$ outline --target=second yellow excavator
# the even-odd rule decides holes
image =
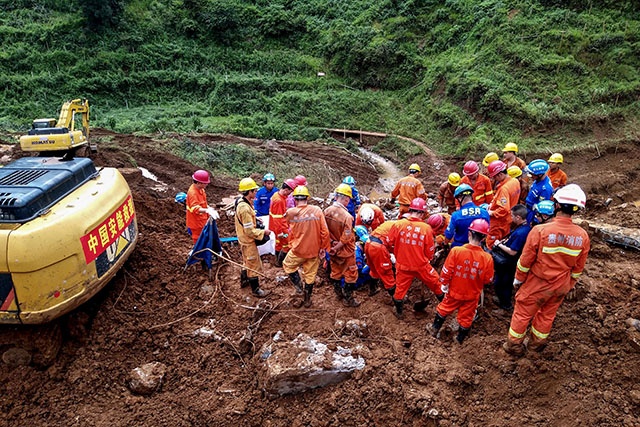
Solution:
[[[61,154],[68,158],[72,158],[79,149],[88,147],[92,151],[96,151],[95,145],[89,143],[89,119],[90,107],[87,99],[76,99],[65,102],[62,106],[58,120],[52,119],[37,119],[32,122],[32,126],[27,135],[20,137],[21,150],[28,152],[38,152],[42,156],[54,156]],[[80,115],[82,130],[76,130],[76,115]]]

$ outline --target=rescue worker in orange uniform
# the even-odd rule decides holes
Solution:
[[[496,240],[500,240],[510,232],[510,227],[512,222],[511,213],[511,208],[518,204],[520,193],[520,186],[517,180],[507,175],[507,168],[504,162],[498,160],[491,163],[488,168],[488,173],[494,184],[495,192],[492,202],[489,206],[488,210],[490,217],[490,227],[486,241],[487,248],[491,249]]]
[[[270,237],[270,231],[263,229],[257,228],[256,213],[253,204],[258,187],[253,178],[243,178],[239,184],[239,191],[242,196],[235,201],[235,228],[243,259],[243,266],[247,268],[241,271],[241,288],[250,284],[253,295],[260,298],[264,297],[268,294],[260,288],[258,275],[262,272],[262,264],[256,243],[256,239],[264,241]]]
[[[517,166],[512,166],[507,169],[507,174],[518,181],[520,185],[520,189],[519,204],[525,205],[527,196],[530,190],[530,186],[528,182],[525,178],[521,169]]]
[[[500,159],[497,153],[493,152],[489,152],[484,158],[482,162],[483,167],[485,168],[484,170],[486,173],[486,168],[488,168],[489,164],[492,162],[496,160],[500,160]]]
[[[367,227],[368,231],[372,231],[374,230],[385,221],[384,214],[380,207],[374,204],[370,203],[363,203],[360,207],[356,215],[355,225],[363,225]]]
[[[467,184],[473,188],[473,202],[477,207],[485,203],[489,203],[492,201],[494,192],[491,181],[486,175],[480,173],[480,169],[478,165],[475,161],[469,160],[471,161],[466,162],[463,168],[463,176],[461,180],[461,184]]]
[[[444,213],[436,213],[429,216],[427,220],[427,224],[431,226],[433,233],[435,236],[435,241],[436,249],[443,246],[449,242],[444,235],[445,231],[449,225],[451,217],[451,215]]]
[[[512,142],[508,142],[505,146],[502,151],[503,151],[503,162],[506,164],[507,168],[513,166],[518,166],[522,171],[526,166],[525,160],[520,159],[517,155],[519,150],[517,144]]]
[[[427,195],[421,182],[417,177],[421,174],[421,169],[419,165],[414,163],[409,166],[409,175],[399,180],[391,193],[392,201],[393,203],[397,197],[399,205],[399,213],[398,218],[402,218],[409,210],[409,206],[412,200],[419,197],[425,200],[427,199]]]
[[[434,238],[432,229],[424,220],[426,208],[426,200],[416,197],[410,204],[408,216],[397,221],[393,227],[388,238],[393,244],[396,261],[396,288],[393,298],[397,317],[401,319],[403,312],[403,300],[407,293],[414,278],[420,279],[436,296],[440,301],[444,296],[438,285],[439,276],[430,263],[434,253]]]
[[[564,186],[567,184],[567,176],[565,172],[560,169],[561,164],[563,164],[563,155],[559,153],[555,153],[550,156],[548,161],[549,167],[547,174],[550,180],[554,190]]]
[[[348,184],[341,183],[335,190],[335,201],[324,212],[331,239],[331,246],[329,251],[331,272],[330,277],[335,293],[343,302],[346,307],[359,307],[359,302],[354,299],[353,294],[358,277],[358,269],[355,257],[355,235],[352,230],[354,219],[349,213],[346,208],[352,195],[351,188]],[[344,288],[340,285],[343,278],[345,282]]]
[[[324,259],[325,251],[329,251],[330,243],[329,233],[323,212],[318,206],[308,205],[309,191],[305,186],[297,186],[293,192],[293,196],[297,206],[287,210],[285,217],[289,223],[290,231],[289,239],[291,247],[283,261],[283,269],[288,275],[298,293],[304,292],[303,304],[307,308],[311,306],[311,297],[316,276],[320,263],[320,259]],[[297,269],[301,267],[303,272],[302,279]],[[302,280],[304,280],[304,291],[302,287]]]
[[[287,208],[287,199],[297,186],[293,179],[286,179],[283,183],[280,190],[272,196],[269,211],[269,229],[274,232],[276,238],[275,243],[276,259],[275,264],[278,268],[282,266],[282,262],[290,248],[289,241],[289,226],[285,216]]]
[[[528,236],[522,254],[517,263],[514,287],[521,286],[516,294],[514,311],[512,317],[507,340],[503,347],[506,352],[519,357],[524,354],[525,348],[523,344],[529,323],[531,322],[531,336],[527,346],[529,350],[540,351],[545,347],[558,309],[569,291],[573,288],[583,271],[590,247],[589,236],[585,230],[572,222],[572,216],[586,205],[586,195],[578,185],[571,184],[557,190],[553,197],[556,204],[556,218],[546,223],[533,227]]]
[[[437,201],[443,211],[445,211],[449,214],[453,213],[457,208],[456,200],[454,196],[454,193],[457,187],[460,185],[461,179],[460,175],[457,173],[450,173],[447,180],[440,185],[438,194]]]
[[[459,325],[458,333],[456,339],[461,344],[469,333],[476,314],[479,299],[484,286],[492,281],[494,268],[492,256],[481,248],[481,244],[489,230],[489,223],[484,219],[479,218],[470,223],[468,235],[469,243],[452,248],[443,266],[439,281],[442,290],[445,294],[444,300],[438,304],[434,321],[431,327],[431,334],[436,337],[446,318],[450,314],[458,310],[457,320]]]
[[[210,182],[209,172],[202,170],[198,170],[192,176],[193,182],[188,190],[186,198],[186,225],[195,245],[210,216],[215,220],[220,219],[216,210],[208,205],[205,189]]]
[[[388,237],[394,225],[397,221],[393,220],[384,222],[369,234],[369,240],[365,243],[364,248],[365,254],[370,270],[369,274],[374,279],[379,279],[382,283],[386,291],[393,297],[396,287],[396,283],[393,268],[395,257],[392,252],[393,250],[393,243],[389,241]]]

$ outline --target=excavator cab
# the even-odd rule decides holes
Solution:
[[[20,137],[20,144],[23,151],[40,153],[41,156],[55,156],[62,153],[65,159],[72,159],[79,149],[88,147],[89,139],[89,100],[74,99],[63,104],[57,122],[53,119],[37,119],[32,122],[32,126],[27,135]],[[81,130],[76,130],[76,121],[80,122],[81,118]],[[95,145],[89,145],[90,150],[95,152]]]

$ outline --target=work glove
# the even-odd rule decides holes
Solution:
[[[286,233],[281,233],[276,236],[279,238],[286,239],[288,236],[288,234]]]
[[[265,226],[262,220],[258,218],[256,218],[256,228],[261,229],[265,229]]]
[[[441,285],[441,287],[440,288],[443,293],[445,293],[445,294],[449,292],[449,286],[447,285]]]
[[[513,287],[517,289],[517,288],[524,282],[517,279],[514,279],[513,283]]]
[[[394,254],[390,254],[390,259],[393,265],[394,264],[396,263],[396,258]]]
[[[218,220],[220,217],[217,211],[212,207],[209,207],[205,209],[205,212],[214,220]]]
[[[395,201],[394,206],[399,208],[400,207],[400,203],[397,201]]]

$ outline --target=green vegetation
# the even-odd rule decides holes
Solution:
[[[24,132],[33,118],[54,116],[64,99],[88,97],[92,105],[92,124],[121,132],[190,131],[224,132],[263,138],[314,140],[322,136],[322,127],[363,129],[402,135],[422,140],[441,153],[482,152],[513,139],[526,148],[571,145],[589,141],[593,127],[607,127],[637,139],[640,104],[640,18],[634,1],[509,0],[383,0],[379,2],[353,0],[0,0],[0,129]],[[242,152],[228,154],[243,157]]]

